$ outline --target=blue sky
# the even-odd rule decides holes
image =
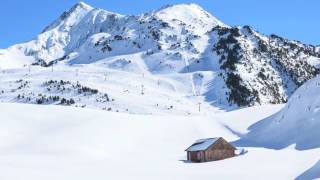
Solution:
[[[320,0],[195,0],[191,1],[187,0],[159,0],[157,1],[145,0],[82,0],[86,3],[94,7],[98,7],[110,11],[117,12],[123,14],[138,14],[162,7],[167,4],[188,3],[195,3],[200,5],[206,10],[225,23],[229,25],[248,25],[252,26],[260,32],[266,34],[274,33],[291,39],[298,40],[311,44],[320,44],[320,15],[319,10],[320,4]],[[4,48],[14,44],[24,42],[33,38],[55,19],[64,11],[69,9],[78,0],[56,0],[52,1],[34,0],[1,0],[0,13],[0,48]]]

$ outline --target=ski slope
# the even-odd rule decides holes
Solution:
[[[212,107],[208,101],[207,103],[202,95],[194,96],[193,91],[193,87],[188,74],[169,74],[159,75],[137,70],[131,71],[125,71],[122,69],[108,68],[115,63],[108,60],[97,64],[67,66],[63,64],[48,68],[34,66],[15,69],[5,69],[0,72],[0,102],[12,102],[33,104],[37,104],[37,100],[43,97],[58,96],[67,99],[74,99],[75,103],[69,106],[90,108],[93,109],[107,110],[115,112],[124,112],[132,114],[178,114],[182,115],[199,114],[198,107],[198,103],[201,102],[201,108],[205,113],[205,109],[213,109],[216,111],[220,111],[219,107]],[[99,93],[95,94],[89,93],[81,93],[76,86],[78,84],[92,89],[96,89]],[[40,104],[45,105],[61,105],[61,100],[55,102],[51,99]],[[204,79],[197,87],[198,91],[206,87],[210,80]],[[104,97],[106,93],[109,97],[107,102]],[[58,81],[56,83],[47,84],[51,81]],[[226,109],[231,107],[225,106]]]
[[[247,127],[251,124],[272,114],[282,108],[282,105],[248,108],[230,112],[212,113],[205,115],[193,115],[189,116],[173,115],[136,115],[124,113],[118,113],[70,107],[1,103],[0,140],[0,179],[11,180],[25,179],[42,180],[64,180],[109,179],[122,180],[133,179],[142,180],[153,179],[157,180],[170,179],[180,180],[193,179],[284,179],[293,179],[301,175],[313,166],[317,161],[320,153],[318,149],[299,151],[291,146],[280,150],[250,147],[246,149],[248,153],[226,160],[199,164],[187,162],[185,150],[194,140],[202,138],[222,136],[231,142],[239,138],[233,134],[225,126],[231,127],[240,132],[246,132]]]

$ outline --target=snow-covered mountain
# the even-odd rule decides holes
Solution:
[[[296,88],[319,73],[319,67],[320,53],[316,51],[316,47],[311,45],[306,45],[296,41],[290,41],[275,35],[265,36],[258,33],[248,26],[241,27],[243,28],[235,27],[231,28],[221,27],[214,28],[211,33],[218,39],[214,46],[214,51],[218,56],[220,67],[222,71],[221,75],[225,81],[228,88],[229,101],[241,105],[251,105],[257,103],[282,103],[287,101],[287,97],[291,95]]]
[[[81,65],[82,68],[93,67],[102,67],[109,70],[120,70],[126,73],[151,75],[155,80],[166,75],[168,81],[183,79],[180,83],[190,87],[191,91],[183,96],[199,95],[204,97],[205,101],[222,107],[232,105],[245,106],[258,104],[279,103],[286,102],[288,97],[302,84],[319,73],[320,55],[319,48],[296,41],[291,41],[274,35],[266,36],[259,33],[249,26],[239,27],[233,27],[226,25],[197,5],[193,4],[182,4],[164,7],[157,10],[140,15],[122,15],[95,8],[81,2],[75,5],[47,27],[34,39],[26,43],[15,45],[4,50],[0,50],[0,68],[6,69],[26,67],[30,64],[47,68],[63,65],[65,70]]]

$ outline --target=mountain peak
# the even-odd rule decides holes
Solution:
[[[159,12],[165,10],[175,9],[186,10],[191,10],[189,9],[198,10],[202,10],[204,9],[200,6],[196,4],[192,3],[181,3],[179,4],[168,4],[164,6],[157,10],[157,12]]]
[[[87,4],[83,2],[78,2],[67,11],[63,12],[61,16],[55,21],[43,30],[42,33],[48,31],[57,27],[63,24],[67,25],[68,26],[72,26],[72,25],[83,17],[94,8]]]
[[[74,7],[70,9],[78,8],[82,8],[88,10],[90,10],[94,8],[89,5],[83,2],[79,2],[77,3],[73,6]]]
[[[220,21],[200,6],[196,4],[192,3],[188,4],[184,3],[183,4],[169,5],[167,5],[155,11],[156,16],[160,17],[160,19],[167,21],[178,20],[183,22],[189,25],[202,24],[207,24],[208,26],[207,27],[211,28],[217,25],[222,26],[226,26]]]
[[[69,15],[73,13],[86,12],[88,12],[92,10],[93,8],[94,10],[94,8],[87,4],[83,2],[79,2],[77,3],[73,6],[72,7],[71,9],[65,12],[64,12],[62,16],[65,15]]]

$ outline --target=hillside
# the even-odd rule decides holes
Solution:
[[[179,103],[175,106],[172,101],[185,101],[194,106],[200,103],[224,109],[263,104],[277,104],[286,102],[295,90],[305,82],[319,74],[320,52],[315,46],[304,44],[300,42],[288,40],[275,35],[266,36],[248,26],[240,27],[232,27],[223,23],[199,6],[194,4],[182,4],[166,6],[159,9],[140,15],[123,15],[92,7],[84,3],[77,3],[42,31],[39,35],[29,42],[12,46],[7,49],[0,50],[0,67],[3,71],[1,81],[8,85],[0,87],[0,100],[6,102],[15,102],[36,103],[38,99],[43,97],[47,104],[64,104],[85,107],[91,106],[101,109],[116,109],[120,111],[129,111],[140,101],[130,102],[126,99],[120,102],[116,99],[124,98],[123,94],[119,94],[119,90],[127,92],[133,88],[136,96],[145,88],[156,90],[149,95],[154,98],[154,103],[140,104],[141,108],[130,111],[136,113],[153,113],[148,108],[161,105],[164,109],[181,106],[187,103]],[[102,94],[86,92],[91,98],[90,102],[85,102],[76,91],[83,95],[83,91],[76,87],[71,92],[65,93],[56,89],[55,93],[47,92],[49,88],[42,85],[51,80],[61,82],[61,80],[69,81],[67,86],[82,86],[102,92]],[[28,82],[28,96],[23,87],[15,89],[13,83],[21,81]],[[111,105],[96,105],[93,101],[103,102],[109,100],[115,100]],[[93,81],[88,84],[84,78],[74,78],[88,75],[89,71]],[[106,79],[104,84],[110,84],[109,88],[101,86],[101,79]],[[59,96],[59,100],[51,100],[49,96]],[[180,94],[179,98],[173,98],[172,93]],[[157,98],[165,96],[169,102],[164,103],[162,98]],[[73,103],[64,103],[71,98]],[[106,76],[114,78],[111,82]],[[17,98],[20,94],[24,99]],[[29,75],[22,76],[22,72]],[[124,81],[119,79],[126,77]],[[189,110],[182,113],[190,113]],[[133,99],[137,98],[129,95]],[[106,93],[108,98],[104,97]]]
[[[259,146],[276,149],[284,148],[294,144],[296,149],[301,150],[319,148],[320,144],[318,140],[320,136],[319,127],[320,129],[320,123],[319,119],[320,115],[320,100],[319,95],[320,81],[320,77],[316,77],[303,85],[294,93],[286,105],[281,111],[249,127],[249,133],[244,136],[240,142],[241,144],[245,144],[251,146]]]

